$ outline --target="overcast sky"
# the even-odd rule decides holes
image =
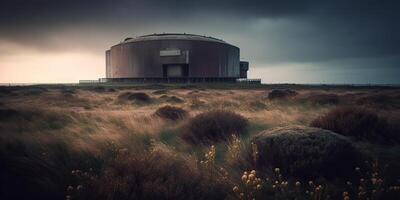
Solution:
[[[96,79],[105,76],[104,51],[125,38],[146,34],[168,32],[184,32],[217,37],[241,48],[241,58],[250,62],[249,74],[251,78],[261,78],[266,83],[361,83],[400,84],[400,5],[399,1],[371,0],[338,0],[334,1],[318,0],[200,0],[196,1],[184,0],[0,0],[0,83],[24,83],[76,82],[82,79]]]

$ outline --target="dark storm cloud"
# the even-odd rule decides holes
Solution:
[[[18,34],[19,32],[23,32],[24,28],[30,28],[25,31],[43,28],[48,29],[55,27],[65,26],[86,23],[101,26],[113,24],[138,25],[151,21],[161,20],[159,23],[163,20],[170,19],[179,20],[179,18],[191,18],[191,14],[195,12],[207,15],[211,14],[217,17],[222,17],[235,14],[238,18],[259,16],[265,17],[284,16],[303,12],[307,7],[303,2],[293,3],[286,1],[271,2],[258,0],[251,1],[237,0],[207,1],[169,0],[118,0],[114,1],[108,0],[5,0],[0,3],[0,24],[2,27],[1,32]]]
[[[398,23],[400,18],[399,5],[396,1],[382,1],[365,0],[359,1],[341,0],[337,1],[311,0],[284,1],[260,0],[206,0],[200,1],[178,0],[29,0],[3,0],[0,4],[0,39],[19,44],[23,44],[42,50],[62,50],[68,48],[76,48],[99,49],[103,52],[103,47],[116,40],[124,34],[141,34],[145,31],[156,32],[162,27],[167,27],[171,30],[180,30],[185,29],[187,33],[203,30],[212,35],[221,36],[243,48],[246,57],[252,58],[259,62],[316,62],[328,60],[369,57],[395,57],[400,55],[400,29]]]

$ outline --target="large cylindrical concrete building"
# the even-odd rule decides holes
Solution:
[[[135,38],[128,38],[106,51],[106,76],[107,80],[116,81],[132,81],[152,80],[157,81],[172,80],[203,81],[233,81],[239,78],[245,78],[243,71],[247,71],[248,67],[241,67],[240,58],[240,52],[239,48],[224,41],[216,38],[190,34],[183,34],[170,33],[166,34],[156,34],[140,36]]]

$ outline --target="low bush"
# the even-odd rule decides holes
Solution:
[[[359,140],[365,140],[377,142],[389,143],[399,139],[393,133],[387,120],[377,115],[374,111],[363,108],[357,107],[342,107],[333,109],[324,115],[319,117],[311,122],[310,126],[326,129],[340,134],[346,136],[352,137]]]
[[[148,94],[141,92],[134,92],[136,93],[128,92],[124,92],[118,96],[118,100],[121,101],[132,101],[136,103],[149,103],[153,100],[151,98]]]
[[[181,108],[167,105],[157,109],[154,114],[155,115],[164,119],[175,121],[183,119],[188,115],[188,112],[185,110]]]
[[[357,163],[359,156],[357,152],[349,140],[342,136],[327,130],[309,127],[292,125],[292,126],[274,128],[274,129],[261,132],[251,140],[257,146],[258,156],[255,163],[258,169],[266,173],[271,173],[274,168],[280,168],[282,174],[304,179],[314,178],[322,176],[328,178],[335,178],[340,176],[349,175],[353,170]]]
[[[288,89],[275,89],[270,92],[269,91],[268,98],[270,100],[281,99],[285,99],[296,96],[298,93],[296,91]]]
[[[248,124],[247,120],[242,116],[233,112],[229,111],[221,110],[216,110],[214,111],[209,111],[198,115],[188,121],[184,128],[182,136],[184,140],[193,143],[211,143],[229,139],[232,134],[239,135],[245,135]]]

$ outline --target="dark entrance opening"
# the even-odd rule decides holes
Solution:
[[[188,77],[188,68],[189,68],[188,64],[163,64],[163,77],[170,77],[174,78],[181,77]]]

